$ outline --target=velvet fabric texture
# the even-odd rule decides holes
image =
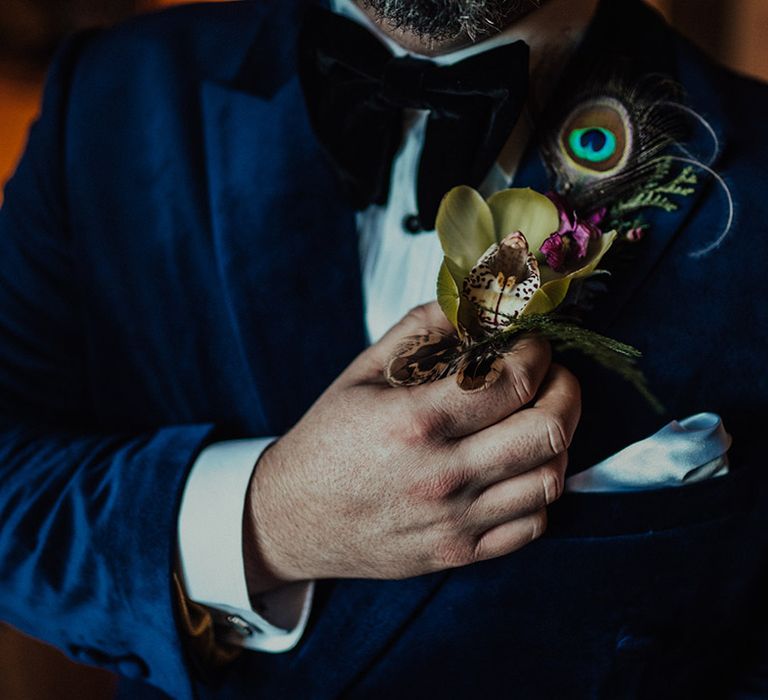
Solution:
[[[391,164],[401,146],[404,110],[429,110],[429,115],[419,167],[417,190],[418,216],[422,229],[432,231],[443,195],[458,184],[480,186],[516,124],[528,97],[529,49],[525,42],[504,45],[446,67],[425,60],[394,56],[378,37],[356,22],[325,9],[311,6],[306,13],[299,39],[299,74],[312,127],[350,197],[360,210],[372,204],[386,204],[390,191]]]
[[[684,84],[691,106],[712,121],[724,145],[717,167],[728,179],[739,207],[734,233],[719,249],[704,258],[690,256],[716,235],[725,219],[724,199],[706,183],[674,213],[658,213],[634,263],[593,311],[591,325],[644,350],[643,367],[669,415],[657,416],[619,379],[569,358],[584,385],[584,418],[570,457],[572,471],[585,467],[677,418],[705,410],[720,413],[734,438],[730,475],[691,487],[639,493],[566,495],[551,510],[549,532],[540,541],[508,557],[458,570],[402,581],[343,581],[322,583],[309,628],[297,650],[280,656],[246,653],[222,670],[200,674],[189,661],[172,600],[178,502],[188,469],[202,447],[215,439],[282,434],[365,345],[355,218],[309,126],[296,71],[295,39],[302,4],[293,0],[247,1],[173,10],[72,42],[61,54],[50,78],[43,112],[0,214],[0,617],[82,660],[115,670],[126,678],[124,697],[156,697],[146,682],[175,698],[499,697],[542,698],[765,698],[768,694],[768,499],[765,489],[768,307],[760,298],[768,253],[766,185],[768,88],[715,67],[634,0],[606,1],[566,82],[583,79],[589,61],[614,62],[636,72],[666,72]],[[547,176],[533,143],[514,184],[547,190]],[[712,148],[704,135],[693,133],[688,148],[697,154]]]

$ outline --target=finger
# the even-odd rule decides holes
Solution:
[[[435,301],[413,308],[377,342],[371,346],[352,363],[345,374],[349,374],[351,379],[358,382],[368,379],[378,381],[383,379],[383,369],[399,344],[407,337],[428,329],[437,329],[451,334],[455,330]]]
[[[480,534],[508,522],[537,512],[554,502],[562,495],[567,464],[567,453],[563,453],[552,460],[523,474],[496,483],[481,492],[471,503],[464,515],[464,527],[473,533]]]
[[[566,368],[553,364],[533,405],[516,413],[488,428],[465,438],[456,445],[453,452],[453,461],[471,474],[472,487],[482,490],[493,484],[542,465],[568,450],[577,426],[581,411],[581,395],[578,381]]]
[[[506,418],[533,400],[550,367],[551,353],[549,344],[540,338],[531,337],[520,340],[504,358],[502,374],[488,389],[471,393],[461,390],[452,376],[436,382],[412,388],[411,392],[416,419],[424,423],[428,433],[435,433],[447,438],[461,438],[489,427]]]
[[[546,509],[542,509],[537,512],[512,521],[506,522],[484,533],[478,541],[475,550],[475,557],[477,561],[500,557],[511,553],[529,544],[540,537],[546,529],[547,523],[547,514]]]

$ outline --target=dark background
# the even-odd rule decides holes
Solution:
[[[49,57],[62,37],[78,28],[115,22],[137,12],[154,11],[165,5],[177,4],[179,0],[0,0],[0,185],[11,174],[24,143],[27,130],[37,111],[42,81]],[[648,0],[663,11],[672,23],[718,59],[738,70],[768,80],[768,52],[763,45],[768,32],[768,2],[764,0]],[[98,700],[111,697],[115,683],[110,675],[70,663],[60,654],[0,624],[0,700]]]

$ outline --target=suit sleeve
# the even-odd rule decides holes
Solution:
[[[177,699],[192,696],[180,637],[172,575],[176,546],[179,503],[187,472],[211,437],[212,425],[174,425],[139,434],[105,434],[88,400],[87,358],[75,263],[71,254],[62,168],[68,89],[85,36],[71,41],[58,55],[48,80],[41,117],[32,130],[25,155],[6,191],[0,218],[0,619],[56,646],[75,659],[152,683]]]

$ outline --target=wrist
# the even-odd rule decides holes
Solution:
[[[286,537],[292,527],[285,515],[289,505],[282,489],[276,484],[275,471],[271,466],[273,449],[271,445],[261,456],[254,468],[247,492],[243,523],[243,553],[249,594],[253,596],[299,581],[309,579],[293,566],[288,566],[286,562],[296,558],[286,550],[286,540],[291,540],[290,536]]]

